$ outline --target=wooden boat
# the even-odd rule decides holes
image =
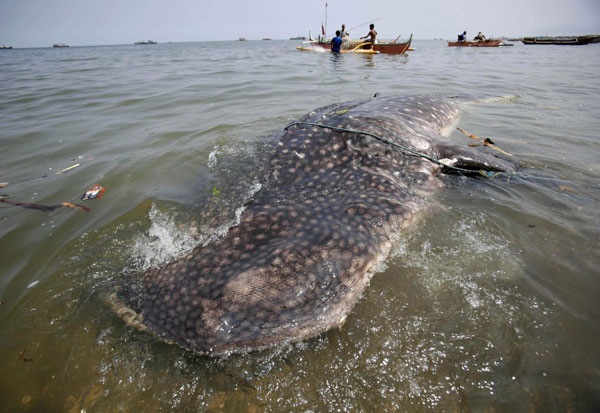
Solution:
[[[153,44],[157,44],[157,42],[150,40],[146,40],[144,41],[138,41],[134,43],[137,45],[144,45]]]
[[[56,48],[60,48],[69,47],[69,45],[60,43],[58,44],[53,44],[53,47]]]
[[[590,43],[600,43],[600,35],[585,35],[583,36],[578,36],[579,39],[590,39]]]
[[[12,46],[10,46],[0,45],[0,49],[12,49]]]
[[[593,36],[567,36],[549,37],[543,36],[545,37],[527,37],[523,38],[522,42],[526,45],[538,44],[539,45],[586,45],[590,43],[594,40]]]
[[[456,41],[454,42],[448,41],[448,46],[451,47],[498,47],[502,43],[502,39],[487,39],[489,40],[477,41]]]
[[[379,54],[404,54],[410,47],[412,40],[412,33],[408,40],[402,43],[390,42],[376,42],[371,50],[371,42],[366,42],[350,41],[345,48],[340,51],[344,53]],[[327,50],[331,50],[331,43],[324,41],[313,42],[313,47],[315,47]],[[301,50],[310,49],[306,48],[297,47],[297,49]]]

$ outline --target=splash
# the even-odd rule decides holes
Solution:
[[[176,222],[176,217],[173,213],[161,210],[153,203],[148,215],[151,225],[147,232],[138,236],[134,241],[131,254],[136,267],[145,271],[151,268],[157,268],[174,259],[185,256],[200,244],[205,245],[225,236],[231,227],[237,226],[245,209],[244,205],[261,189],[262,185],[256,181],[241,197],[239,207],[235,208],[232,219],[215,228],[203,228],[199,229],[196,222],[185,224]]]
[[[151,225],[147,233],[139,236],[134,242],[132,254],[138,267],[146,270],[152,267],[157,267],[173,259],[186,255],[197,245],[199,240],[196,227],[193,225],[185,227],[176,224],[174,216],[167,212],[161,211],[154,203],[149,212],[149,217]]]

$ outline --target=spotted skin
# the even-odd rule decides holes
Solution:
[[[394,236],[408,223],[423,204],[423,197],[442,185],[435,176],[440,170],[439,166],[422,158],[408,155],[372,138],[313,127],[296,125],[281,133],[268,158],[268,166],[263,187],[247,205],[238,225],[231,228],[225,237],[208,245],[197,247],[185,257],[144,274],[142,287],[130,301],[135,301],[144,326],[165,338],[197,353],[212,355],[264,348],[278,343],[302,340],[341,325],[363,291],[377,265],[387,256]],[[304,116],[301,120],[370,132],[436,157],[459,155],[457,165],[465,160],[478,167],[494,170],[511,170],[512,166],[494,157],[468,148],[462,149],[444,144],[440,135],[457,119],[458,110],[451,101],[426,97],[378,97],[365,101],[321,108]]]

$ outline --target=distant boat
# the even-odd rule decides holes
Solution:
[[[140,45],[153,44],[157,44],[157,42],[151,40],[147,40],[145,41],[139,41],[135,42],[136,45]]]
[[[246,39],[243,37],[241,37],[237,40],[241,41],[245,41]]]
[[[591,40],[590,44],[591,43],[600,43],[600,35],[585,35],[583,36],[579,36],[579,38],[584,38],[582,39],[590,38]]]
[[[12,49],[12,46],[10,46],[0,45],[0,49]]]
[[[69,45],[61,43],[57,43],[53,44],[53,47],[56,48],[60,48],[69,47]]]
[[[489,40],[477,41],[453,41],[455,42],[448,41],[448,46],[451,47],[497,47],[501,45],[502,41],[501,39],[487,39]]]
[[[554,37],[544,36],[542,37],[527,37],[523,38],[522,42],[527,45],[531,45],[535,44],[542,45],[586,45],[594,41],[594,36],[560,36]]]
[[[306,40],[306,37],[304,36],[299,36],[295,37],[291,37],[290,40]]]
[[[261,40],[266,41],[272,40],[273,39],[266,37],[268,38],[264,38]]]

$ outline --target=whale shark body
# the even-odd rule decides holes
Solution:
[[[262,187],[246,205],[239,222],[220,239],[194,249],[186,256],[144,274],[139,287],[127,297],[127,304],[136,314],[140,324],[165,339],[197,353],[211,355],[260,349],[279,343],[299,341],[340,326],[356,303],[378,265],[387,257],[395,238],[425,204],[424,197],[443,185],[436,176],[444,166],[354,131],[366,132],[440,160],[445,164],[470,170],[513,171],[512,164],[476,149],[448,144],[442,135],[458,118],[457,104],[451,99],[424,97],[375,97],[367,100],[324,107],[311,112],[278,135],[267,158]]]

